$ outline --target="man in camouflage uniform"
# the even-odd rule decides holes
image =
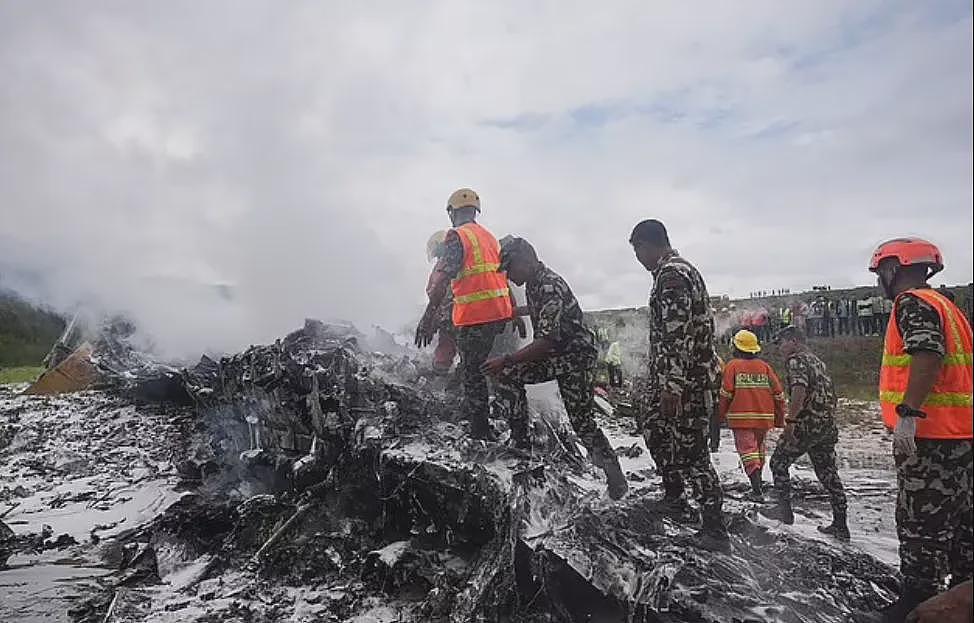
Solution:
[[[905,581],[926,594],[936,592],[939,578],[944,575],[938,561],[942,553],[946,555],[950,573],[959,581],[971,578],[974,555],[974,516],[972,496],[972,466],[974,459],[971,440],[938,440],[916,439],[917,452],[911,456],[896,455],[898,475],[903,485],[914,491],[925,490],[923,495],[899,495],[896,508],[897,529],[900,542],[901,570]],[[920,298],[906,294],[899,298],[895,307],[897,325],[903,338],[907,352],[913,354],[923,351],[945,355],[944,334],[937,311]]]
[[[630,241],[639,262],[653,274],[654,282],[649,301],[649,332],[650,350],[647,375],[640,407],[646,443],[662,477],[665,503],[670,508],[682,506],[685,492],[684,477],[689,477],[700,505],[703,524],[700,536],[726,542],[727,535],[722,516],[722,489],[708,452],[708,435],[718,388],[720,370],[714,336],[715,330],[707,289],[701,274],[671,247],[665,227],[658,220],[640,222],[633,230]]]
[[[451,288],[445,288],[439,305],[433,313],[432,325],[437,334],[437,344],[433,354],[433,373],[444,375],[448,374],[451,368],[457,352],[456,341],[456,329],[453,324],[453,297]],[[448,279],[444,271],[444,243],[447,231],[438,231],[433,234],[427,244],[427,254],[428,260],[436,262],[428,280],[427,289],[428,297]]]
[[[461,411],[470,420],[471,436],[478,439],[487,439],[491,436],[488,419],[489,411],[489,391],[487,379],[481,369],[482,364],[487,360],[493,347],[495,338],[504,330],[508,320],[504,320],[468,326],[456,327],[456,343],[460,360],[457,371],[462,387]],[[436,331],[437,314],[442,312],[441,304],[450,287],[449,279],[456,279],[460,274],[464,264],[464,249],[456,228],[475,221],[480,209],[480,200],[476,193],[469,189],[460,189],[451,195],[447,209],[453,228],[447,232],[438,266],[445,278],[429,289],[427,308],[416,330],[415,344],[422,348],[431,343]],[[526,328],[520,319],[515,319],[514,327],[524,337]]]
[[[911,620],[908,614],[922,602],[941,591],[948,574],[953,587],[971,579],[974,574],[974,451],[972,447],[971,326],[956,304],[933,292],[927,281],[944,266],[942,256],[934,244],[915,238],[901,238],[883,243],[875,252],[870,266],[887,298],[895,301],[886,340],[880,386],[880,397],[886,426],[893,426],[893,448],[898,484],[896,520],[903,585],[899,599],[883,613],[864,620],[889,622]],[[905,386],[897,386],[904,377],[897,372],[906,367]]]
[[[810,351],[806,343],[804,332],[795,327],[787,327],[777,334],[781,352],[786,357],[787,375],[786,381],[790,395],[789,411],[785,428],[771,457],[770,465],[778,498],[777,507],[761,513],[790,525],[795,522],[791,502],[790,466],[804,454],[808,454],[817,478],[828,493],[834,518],[830,525],[819,527],[819,531],[842,540],[850,539],[847,523],[847,500],[839,474],[835,449],[838,439],[838,431],[834,417],[837,400],[833,382],[823,361]]]
[[[570,421],[594,464],[602,468],[607,475],[609,495],[614,499],[622,498],[628,488],[616,455],[605,435],[598,427],[593,416],[594,405],[593,394],[598,356],[595,335],[584,323],[582,311],[568,284],[559,275],[539,261],[533,248],[525,239],[508,237],[502,241],[501,269],[507,271],[510,281],[518,285],[526,285],[527,307],[515,310],[520,315],[530,315],[534,332],[533,341],[513,354],[488,360],[482,368],[495,376],[496,408],[510,422],[512,443],[517,447],[530,450],[525,385],[556,380]]]

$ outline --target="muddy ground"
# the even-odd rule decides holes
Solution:
[[[393,506],[380,511],[410,519],[408,523],[348,512],[340,519],[329,510],[373,494],[352,489],[305,513],[265,559],[255,553],[301,506],[301,498],[273,491],[273,479],[206,475],[220,468],[194,408],[141,404],[108,393],[88,392],[53,398],[21,396],[13,387],[0,388],[0,513],[19,543],[0,575],[0,621],[359,621],[481,620],[846,621],[853,609],[877,605],[889,598],[896,552],[893,512],[895,481],[887,434],[879,424],[877,404],[843,400],[839,457],[850,500],[851,544],[839,545],[814,530],[829,517],[827,502],[806,460],[797,464],[797,524],[789,527],[761,518],[743,497],[747,488],[728,430],[723,433],[721,450],[712,457],[725,485],[733,551],[728,557],[694,549],[686,537],[694,528],[653,515],[651,501],[659,497],[659,481],[641,438],[631,435],[632,420],[602,417],[601,422],[621,456],[633,490],[620,504],[607,499],[601,474],[589,468],[546,476],[524,499],[537,505],[525,514],[510,550],[496,546],[500,499],[489,499],[541,460],[506,456],[501,451],[463,445],[461,429],[445,421],[437,426],[433,444],[424,436],[383,448],[383,461],[411,466],[409,476],[396,484],[383,480],[396,474],[394,466],[377,479]],[[415,509],[438,501],[418,484],[420,467],[428,478],[455,479],[454,489],[485,487],[480,506],[464,501],[466,516],[448,526],[425,525],[417,517],[436,517],[436,509]],[[502,596],[469,588],[481,581],[538,595],[534,603],[520,595],[505,611]],[[554,387],[542,384],[531,391],[536,409],[551,409]],[[477,569],[502,568],[508,562],[517,578],[476,578]],[[525,577],[563,583],[562,587],[521,585]],[[410,481],[411,501],[396,501]],[[570,516],[573,526],[554,524]]]

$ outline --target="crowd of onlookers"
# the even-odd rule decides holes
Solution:
[[[749,293],[749,299],[770,297],[771,296],[781,296],[790,295],[791,293],[790,289],[773,289],[775,290],[755,291]]]
[[[883,335],[893,309],[893,302],[878,294],[856,298],[847,294],[839,295],[819,294],[812,292],[801,299],[793,298],[778,303],[771,301],[755,304],[749,302],[745,308],[730,304],[716,310],[716,321],[722,335],[728,340],[733,333],[742,328],[752,331],[762,340],[770,339],[779,329],[792,325],[804,329],[807,335],[813,337],[857,336],[876,336]],[[942,287],[939,291],[953,300],[952,291]],[[823,287],[817,289],[828,292],[828,288]]]

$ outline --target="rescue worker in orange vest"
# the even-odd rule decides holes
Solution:
[[[941,252],[934,244],[918,238],[897,238],[881,244],[874,253],[868,269],[877,274],[879,285],[894,305],[886,330],[879,389],[883,421],[893,432],[893,451],[897,469],[898,490],[896,518],[903,586],[898,601],[872,620],[904,622],[911,610],[939,591],[948,572],[954,586],[972,578],[974,551],[974,512],[971,505],[974,480],[972,445],[972,329],[967,319],[958,307],[927,284],[929,278],[944,268]]]
[[[422,348],[430,344],[436,331],[435,322],[436,312],[449,286],[453,295],[453,323],[457,329],[456,338],[460,359],[459,370],[462,388],[462,412],[469,420],[471,437],[487,440],[490,436],[488,417],[489,400],[487,378],[480,368],[491,352],[495,338],[511,320],[522,337],[527,336],[523,320],[514,317],[514,303],[506,275],[500,271],[500,247],[495,237],[475,220],[480,210],[480,197],[468,187],[453,192],[448,200],[446,210],[453,226],[444,241],[441,271],[442,275],[429,290],[429,303],[416,331],[415,344]]]
[[[785,396],[781,382],[770,365],[757,357],[761,349],[756,334],[742,329],[733,336],[733,358],[724,366],[719,403],[719,416],[721,421],[726,421],[734,434],[736,447],[752,486],[750,498],[755,501],[763,501],[762,471],[765,463],[766,452],[765,439],[768,430],[775,426],[784,426]]]

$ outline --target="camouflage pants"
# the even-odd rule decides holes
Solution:
[[[457,349],[460,357],[458,372],[461,380],[462,390],[461,411],[470,421],[472,432],[479,436],[485,434],[488,428],[489,394],[487,377],[479,370],[490,354],[495,338],[505,327],[504,321],[480,325],[458,327],[456,334]]]
[[[929,440],[917,439],[917,454],[907,459],[897,458],[897,472],[898,488],[896,519],[902,575],[906,586],[924,594],[937,593],[946,572],[950,573],[954,584],[971,578],[974,553],[974,512],[972,508],[972,458],[972,442],[968,440]]]
[[[660,404],[656,393],[652,391],[643,406],[645,410],[644,437],[647,446],[661,476],[665,493],[668,497],[682,496],[685,490],[685,477],[689,478],[695,496],[704,512],[721,512],[723,492],[718,476],[710,458],[708,442],[715,392],[707,388],[687,393],[684,397],[682,414],[673,421],[661,417]]]
[[[600,465],[606,460],[617,460],[608,440],[596,423],[593,416],[594,405],[593,394],[596,366],[595,356],[568,353],[539,361],[516,364],[505,369],[498,377],[495,384],[497,410],[510,422],[513,443],[524,446],[528,441],[528,418],[525,385],[556,380],[571,424],[596,465]]]
[[[798,458],[807,453],[817,478],[829,495],[833,513],[845,515],[847,511],[847,501],[842,482],[839,475],[835,447],[838,440],[838,431],[833,423],[821,424],[805,418],[795,425],[793,439],[780,438],[770,460],[770,467],[779,499],[790,500],[791,488],[789,469]]]

